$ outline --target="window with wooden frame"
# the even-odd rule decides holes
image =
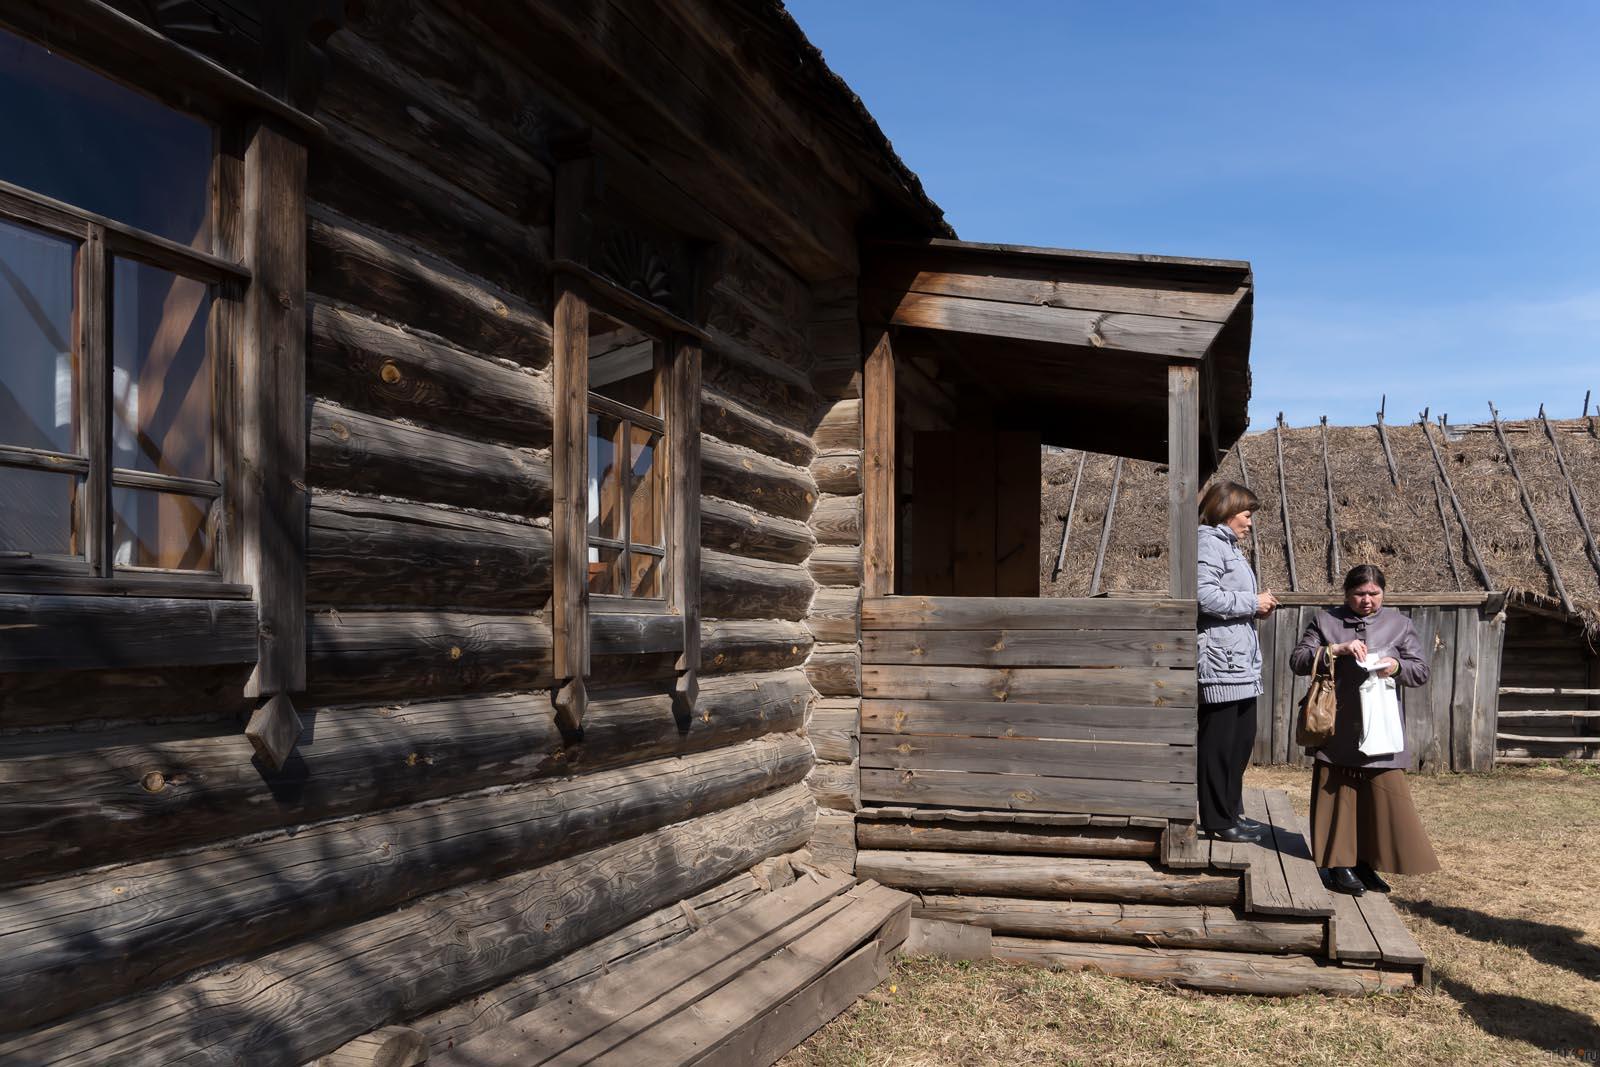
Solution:
[[[241,595],[226,585],[221,535],[230,357],[222,325],[251,272],[215,254],[221,228],[218,128],[0,29],[0,501],[0,587],[26,591],[125,592],[130,582],[174,594]]]

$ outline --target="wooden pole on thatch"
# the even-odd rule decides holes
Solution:
[[[1600,551],[1590,527],[1579,495],[1565,463],[1563,452],[1541,405],[1539,413],[1539,419],[1554,452],[1558,468],[1566,487],[1568,494],[1585,541],[1585,552],[1598,577],[1600,577]]]
[[[1542,525],[1528,493],[1513,452],[1503,430],[1492,400],[1489,404],[1494,431],[1500,445],[1504,452],[1521,500],[1533,528],[1537,548],[1548,571],[1564,611],[1572,615],[1575,610],[1562,582],[1555,558],[1550,550]]]
[[[1064,527],[1056,560],[1052,575],[1052,581],[1058,580],[1063,567],[1073,521],[1078,493],[1087,457],[1087,451],[1080,451],[1080,461],[1078,465],[1069,500],[1069,508],[1064,521]]]
[[[1385,420],[1386,402],[1386,393],[1380,398],[1380,408],[1377,413],[1377,421],[1376,426],[1382,449],[1390,475],[1392,484],[1398,489],[1400,488],[1397,469],[1392,453],[1386,430]]]
[[[1123,458],[1119,456],[1115,461],[1109,500],[1103,522],[1102,532],[1093,571],[1089,595],[1092,597],[1098,595],[1103,565],[1111,533],[1116,505],[1120,487],[1120,480],[1123,468]]]
[[[1242,481],[1243,485],[1247,490],[1251,490],[1250,477],[1248,471],[1243,443],[1243,437],[1235,445],[1239,462]],[[1257,562],[1257,547],[1258,537],[1253,533],[1250,539],[1249,547],[1249,555],[1252,571],[1259,577],[1259,568]]]
[[[1322,464],[1324,469],[1328,524],[1330,537],[1329,564],[1330,583],[1338,585],[1342,572],[1342,564],[1336,520],[1336,506],[1329,457],[1327,427],[1327,418],[1324,414],[1320,419]]]
[[[1457,590],[1462,591],[1462,585],[1453,550],[1452,537],[1443,503],[1443,498],[1438,477],[1432,479],[1436,500],[1436,505],[1441,524],[1448,565]]]
[[[1418,416],[1420,425],[1436,464],[1439,476],[1445,487],[1468,548],[1473,566],[1486,591],[1493,592],[1494,588],[1484,558],[1478,548],[1459,498],[1454,489],[1440,452],[1431,435],[1427,409]]]
[[[1280,491],[1280,507],[1284,532],[1291,591],[1298,591],[1298,583],[1292,527],[1289,511],[1282,442],[1282,431],[1285,425],[1282,412],[1278,412],[1275,428],[1275,437],[1277,468]]]

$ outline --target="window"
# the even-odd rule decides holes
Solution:
[[[214,255],[219,225],[215,187],[217,132],[209,122],[181,113],[7,32],[0,31],[0,501],[0,579],[13,589],[76,578],[95,591],[133,578],[180,583],[221,581],[219,518],[224,490],[221,419],[228,364],[220,318],[249,272]]]
[[[591,596],[618,596],[664,602],[666,594],[665,490],[661,459],[666,428],[662,389],[663,345],[656,337],[592,309],[589,314],[588,397],[587,584]]]

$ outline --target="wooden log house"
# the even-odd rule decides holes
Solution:
[[[727,1007],[714,1049],[671,1029],[674,1062],[771,1062],[878,976],[904,933],[900,900],[778,860],[810,844],[814,860],[852,867],[858,807],[1001,808],[1161,832],[1181,851],[1193,819],[1193,535],[1175,522],[1169,590],[1145,601],[1037,600],[1039,443],[1047,441],[1167,461],[1176,514],[1244,426],[1251,286],[1247,264],[960,244],[861,106],[777,4],[692,0],[573,2],[0,0],[0,402],[0,1001],[0,1063],[327,1063],[447,1055],[567,996],[599,996],[603,974],[633,959],[669,975],[714,948],[717,917],[802,924],[835,914],[851,932],[796,939],[818,970],[779,974],[747,943],[737,956],[771,995]],[[662,1037],[637,1004],[618,1015],[642,1042]]]

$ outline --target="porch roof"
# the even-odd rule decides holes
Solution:
[[[1159,461],[1167,460],[1167,365],[1188,363],[1200,367],[1201,477],[1246,429],[1253,284],[1248,262],[1038,248],[937,239],[920,242],[880,241],[866,247],[861,291],[864,319],[895,328],[895,357],[909,361],[959,408],[980,398],[998,428],[1040,431],[1044,443]]]

